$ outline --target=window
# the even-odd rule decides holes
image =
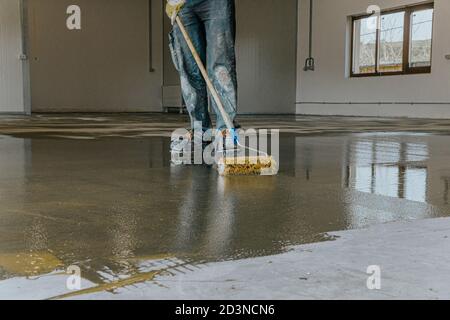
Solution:
[[[385,11],[378,15],[369,15],[353,17],[352,52],[352,63],[351,76],[356,77],[424,73],[431,73],[431,67],[433,23],[434,7],[433,2],[399,9]]]

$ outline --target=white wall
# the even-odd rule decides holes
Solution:
[[[378,4],[382,10],[421,2],[417,0],[315,0],[314,11],[313,55],[316,60],[316,72],[306,72],[302,70],[304,61],[308,54],[308,26],[309,0],[299,0],[298,66],[297,87],[297,114],[383,116],[450,118],[450,61],[445,59],[445,55],[450,53],[450,0],[435,0],[435,13],[433,51],[433,62],[431,74],[360,78],[348,78],[346,70],[346,51],[348,47],[347,37],[348,17],[352,15],[364,13],[369,5]]]
[[[24,63],[18,58],[22,51],[22,39],[21,16],[21,9],[20,0],[0,0],[0,112],[4,112],[21,113],[25,112],[25,103],[24,90],[23,71]]]

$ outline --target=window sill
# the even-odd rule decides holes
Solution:
[[[381,73],[361,74],[352,74],[351,73],[350,78],[354,78],[373,77],[383,77],[388,76],[386,77],[392,76],[411,75],[418,75],[431,74],[431,67],[430,70],[411,70],[407,72],[395,72]]]

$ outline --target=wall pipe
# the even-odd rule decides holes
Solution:
[[[309,55],[305,62],[304,71],[314,71],[315,69],[315,61],[313,57],[312,56],[312,51],[313,31],[313,0],[310,0],[309,24]]]

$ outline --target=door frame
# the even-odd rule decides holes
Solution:
[[[30,116],[32,111],[31,106],[31,85],[30,74],[29,51],[29,35],[28,12],[28,0],[20,0],[20,8],[21,30],[21,36],[22,58],[21,56],[22,64],[23,93],[24,113]]]
[[[17,90],[15,97],[20,98],[20,102],[14,102],[14,105],[8,106],[6,105],[4,110],[0,110],[0,114],[31,114],[30,87],[30,69],[26,54],[27,42],[27,29],[26,12],[27,0],[15,0],[10,2],[6,8],[8,10],[14,10],[14,17],[12,29],[14,36],[14,44],[5,43],[5,50],[9,50],[7,46],[12,45],[14,51],[8,52],[5,57],[6,68],[9,64],[9,60],[14,61],[15,66],[17,62],[17,70],[12,70],[15,78],[14,81],[14,90]],[[6,86],[10,85],[6,79]]]

